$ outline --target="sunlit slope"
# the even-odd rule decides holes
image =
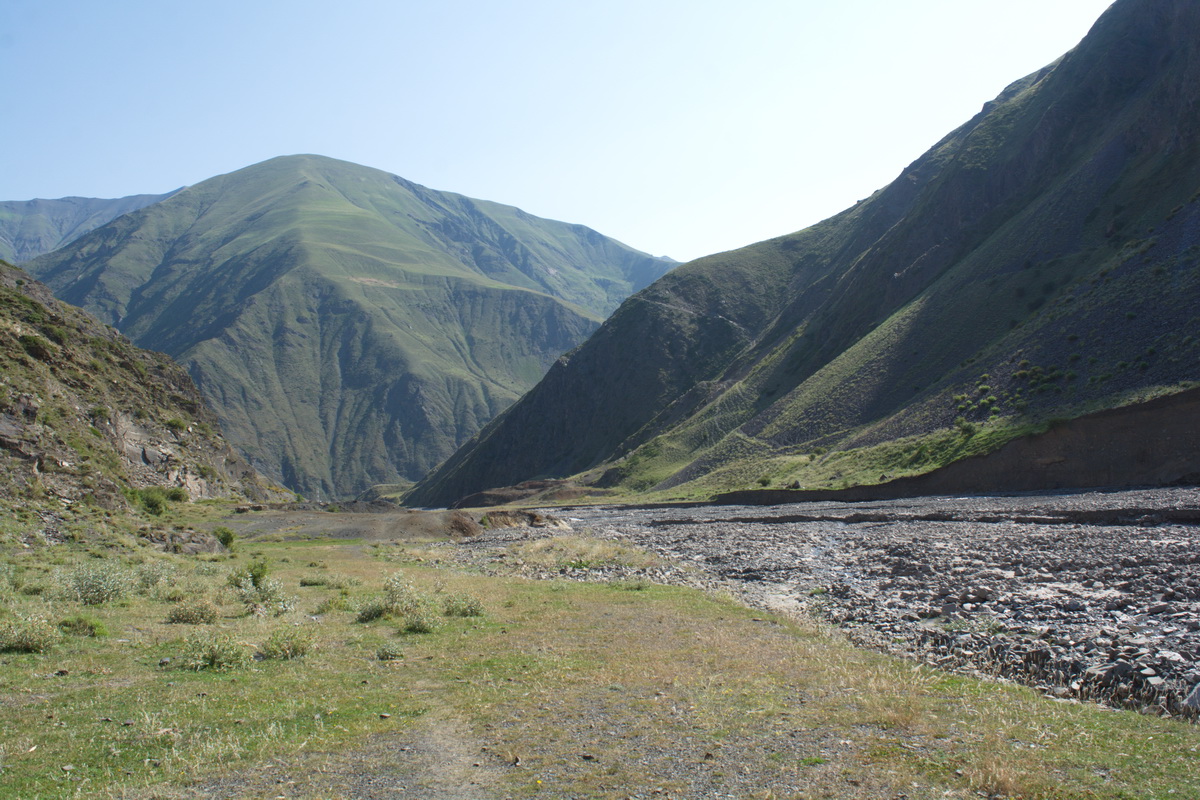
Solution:
[[[532,478],[574,476],[603,487],[697,497],[717,489],[759,485],[839,486],[927,470],[956,457],[991,448],[1018,430],[1180,386],[1197,378],[1200,293],[1200,136],[1200,57],[1193,32],[1200,27],[1200,7],[1190,3],[1120,0],[1078,48],[1054,64],[1016,83],[869,199],[810,229],[682,266],[626,302],[585,345],[555,367],[537,387],[418,487],[411,501],[438,505],[479,490]]]
[[[71,246],[28,265],[61,296],[93,311],[141,344],[172,354],[189,368],[229,435],[264,470],[304,493],[352,493],[370,484],[417,479],[532,385],[559,354],[582,341],[619,300],[671,266],[585,228],[531,217],[520,210],[427,189],[384,172],[316,156],[282,157],[187,188],[165,202],[113,222]]]

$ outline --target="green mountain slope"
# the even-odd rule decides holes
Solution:
[[[87,308],[143,346],[167,352],[185,365],[220,417],[227,435],[262,471],[307,494],[350,494],[373,484],[418,479],[535,383],[557,356],[584,340],[621,299],[665,272],[673,263],[631,249],[582,226],[540,219],[510,207],[431,190],[384,172],[317,156],[281,157],[184,189],[167,200],[118,220],[27,266],[62,298]]]
[[[113,509],[125,505],[127,490],[150,487],[183,488],[192,499],[215,497],[279,498],[283,493],[270,488],[221,438],[216,419],[185,372],[165,355],[137,349],[127,339],[79,309],[58,302],[49,290],[24,272],[0,261],[0,499],[56,501],[64,505],[82,502]]]
[[[1160,0],[1119,0],[1078,47],[1054,64],[1014,84],[872,197],[810,229],[682,266],[625,303],[587,343],[557,364],[537,387],[416,488],[409,501],[437,505],[481,490],[534,478],[574,476],[588,484],[681,497],[752,485],[840,486],[923,472],[962,456],[993,449],[1022,430],[1178,387],[1198,377],[1200,318],[1200,42],[1200,4]]]
[[[23,262],[52,251],[122,215],[160,201],[171,195],[138,195],[115,199],[104,199],[73,197],[0,202],[0,258],[12,262]]]

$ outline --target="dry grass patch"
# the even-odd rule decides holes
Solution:
[[[545,569],[599,569],[608,567],[650,568],[662,563],[661,558],[641,548],[621,542],[584,536],[555,536],[511,545],[508,550],[513,559],[522,564]]]

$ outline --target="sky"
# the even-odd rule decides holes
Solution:
[[[866,198],[1013,81],[1055,60],[1078,43],[1111,0],[336,0],[0,0],[0,200],[161,193],[280,155],[311,152],[386,170],[429,187],[522,207],[530,214],[584,224],[646,252],[687,260],[799,230]]]

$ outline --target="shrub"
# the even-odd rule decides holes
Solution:
[[[388,608],[383,601],[377,598],[367,600],[360,606],[356,617],[356,621],[362,623],[367,623],[382,618],[388,614]]]
[[[345,590],[360,585],[362,581],[357,578],[336,573],[330,573],[325,575],[311,574],[301,577],[299,581],[299,586],[325,586],[332,589]]]
[[[408,605],[399,612],[401,630],[408,633],[430,633],[436,628],[437,620],[434,604],[426,598],[421,598],[416,602]]]
[[[481,601],[472,596],[460,593],[446,596],[443,601],[443,608],[446,616],[457,617],[477,617],[483,615],[483,607]]]
[[[385,579],[383,596],[367,600],[360,608],[357,619],[360,622],[368,622],[384,617],[399,619],[401,630],[406,632],[417,633],[431,632],[437,625],[436,605],[432,599],[413,588],[401,573],[395,573]]]
[[[164,423],[167,428],[176,433],[186,430],[187,426],[185,422],[181,419],[176,417],[168,419]]]
[[[228,633],[207,632],[188,637],[184,644],[184,651],[180,661],[181,668],[196,671],[208,670],[223,672],[243,667],[249,664],[251,657],[244,647],[236,642]]]
[[[231,572],[228,581],[241,602],[246,606],[247,613],[256,616],[280,616],[294,610],[295,600],[284,594],[282,582],[267,577],[268,567],[267,563],[260,559]]]
[[[39,336],[31,334],[23,334],[18,337],[18,342],[29,355],[41,361],[48,361],[53,355],[53,349],[49,342]]]
[[[62,588],[67,596],[86,605],[99,605],[120,598],[124,593],[128,578],[124,569],[114,563],[101,561],[81,564],[60,574],[59,578]]]
[[[219,609],[213,601],[206,597],[198,597],[178,603],[172,607],[168,613],[167,619],[168,623],[177,624],[210,624],[216,621],[219,615]]]
[[[326,598],[317,606],[313,613],[319,615],[325,614],[334,611],[345,611],[351,609],[349,598],[344,594],[340,593]]]
[[[381,661],[388,661],[403,659],[403,653],[398,644],[392,643],[388,643],[379,647],[376,653],[377,659]]]
[[[230,528],[223,526],[219,526],[212,531],[213,536],[218,540],[221,545],[231,552],[235,549],[236,535]]]
[[[303,628],[294,627],[276,630],[272,632],[261,649],[262,656],[268,659],[291,660],[300,658],[307,654],[313,647],[313,637],[311,632]]]
[[[174,577],[176,569],[173,564],[163,561],[154,561],[137,566],[135,571],[134,582],[135,591],[140,594],[147,594]]]
[[[246,565],[233,570],[227,578],[228,584],[236,589],[248,585],[256,588],[261,586],[266,581],[269,570],[269,566],[265,560],[259,558]]]
[[[59,621],[58,627],[64,634],[87,637],[100,637],[107,636],[109,632],[104,622],[92,615],[84,614],[75,614]]]
[[[62,637],[61,632],[44,617],[36,615],[19,615],[15,618],[0,623],[0,652],[13,652],[42,653],[54,646]]]

